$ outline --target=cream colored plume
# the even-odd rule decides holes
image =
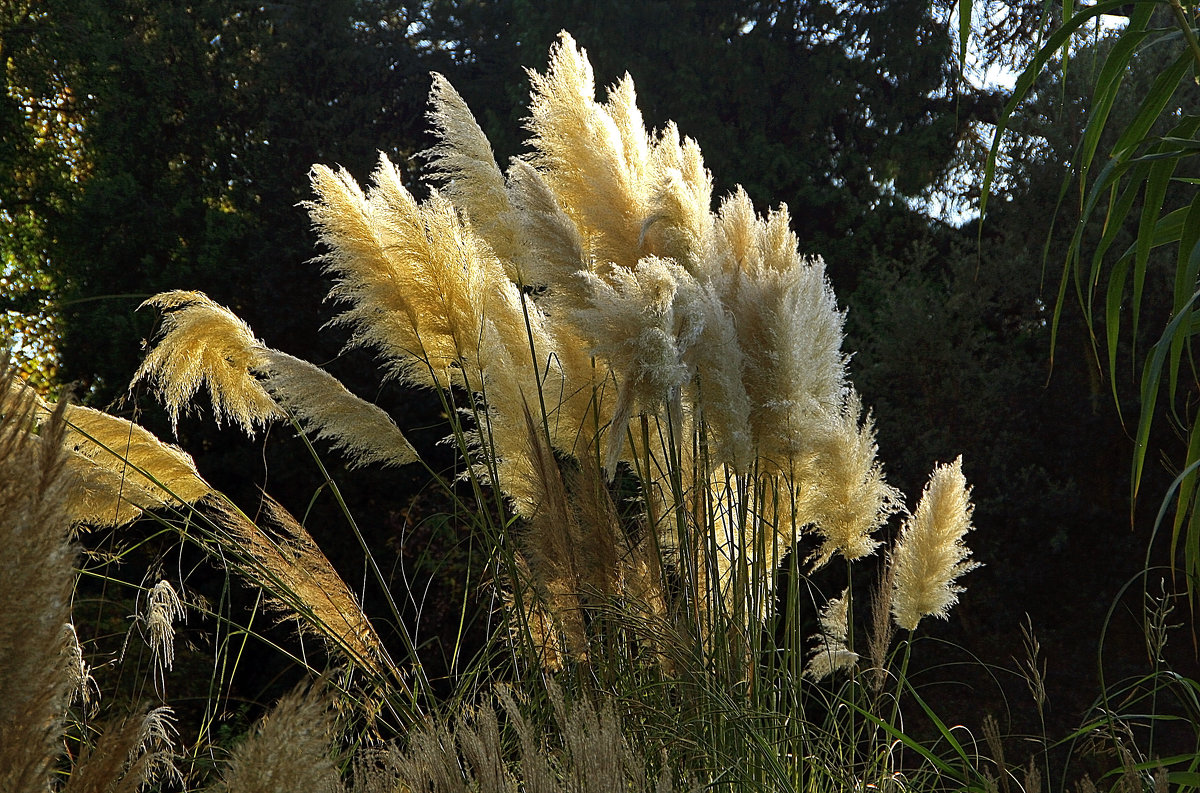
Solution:
[[[820,421],[811,422],[802,461],[797,465],[797,520],[801,525],[812,524],[822,536],[822,542],[814,556],[816,566],[824,565],[836,552],[852,562],[871,553],[880,545],[873,533],[902,507],[901,493],[885,483],[881,464],[877,461],[873,422],[869,417],[861,420],[861,404],[856,394],[850,393],[839,411],[822,414]]]
[[[855,667],[859,658],[858,654],[850,650],[847,645],[847,639],[849,632],[848,620],[849,600],[849,590],[845,590],[839,597],[829,601],[819,618],[821,632],[817,638],[817,644],[810,653],[803,675],[819,681],[839,670]]]
[[[549,68],[544,75],[531,71],[532,95],[528,127],[532,133],[529,143],[536,149],[531,163],[540,169],[564,211],[578,225],[588,250],[598,263],[610,262],[622,267],[633,267],[645,252],[640,241],[643,222],[649,216],[648,141],[637,110],[631,81],[627,78],[609,91],[609,101],[604,106],[596,102],[593,71],[584,51],[578,48],[571,36],[563,31],[551,51]]]
[[[528,163],[514,158],[507,173],[511,202],[520,215],[524,229],[527,248],[521,267],[526,283],[547,287],[551,298],[556,301],[564,301],[568,307],[578,307],[578,275],[589,268],[580,231],[563,209],[541,173]]]
[[[718,216],[716,240],[712,254],[720,263],[708,266],[714,272],[723,272],[723,297],[732,316],[745,357],[744,384],[751,401],[750,423],[758,455],[769,470],[786,471],[804,449],[823,416],[839,411],[846,394],[846,354],[842,352],[844,314],[839,310],[822,261],[801,256],[784,207],[763,219],[756,216],[744,192],[740,191],[724,202]]]
[[[176,421],[185,394],[188,400],[206,382],[219,415],[228,415],[245,429],[290,415],[317,438],[332,441],[334,448],[343,450],[354,466],[372,463],[403,464],[417,460],[417,454],[392,420],[379,408],[353,395],[332,376],[312,364],[262,345],[244,322],[203,294],[194,292],[173,292],[153,297],[148,304],[166,307],[165,331],[133,380],[150,379]],[[128,474],[135,489],[126,499],[137,506],[157,506],[140,503],[141,493],[165,490],[190,504],[211,490],[196,474],[190,457],[175,448],[162,443],[140,427],[86,408],[70,408],[70,421],[93,446],[81,443],[76,450],[122,474]],[[159,497],[159,504],[172,501]]]
[[[693,374],[684,354],[699,340],[703,330],[702,287],[675,262],[651,257],[640,261],[631,269],[613,267],[608,279],[585,273],[583,282],[589,305],[575,312],[571,319],[587,341],[594,355],[606,362],[616,375],[619,389],[607,441],[606,469],[611,477],[621,454],[630,418],[638,411],[649,411],[678,400],[683,387]]]
[[[705,168],[698,144],[688,137],[681,141],[676,124],[669,122],[652,149],[651,157],[654,182],[650,196],[650,216],[644,221],[643,234],[658,255],[673,258],[698,279],[710,280],[718,274],[708,269],[713,260],[707,255],[713,232],[714,221],[711,209],[712,177]]]
[[[21,388],[34,407],[37,422],[47,422],[56,411],[64,417],[64,464],[75,478],[66,498],[67,512],[73,525],[115,526],[134,521],[144,510],[194,503],[211,492],[211,487],[200,477],[190,456],[177,447],[163,442],[138,424],[88,408],[64,403],[57,406],[44,401],[26,386],[10,384],[10,388]]]
[[[525,247],[519,218],[510,204],[505,178],[497,165],[489,142],[463,99],[442,75],[434,73],[430,101],[432,108],[429,114],[441,142],[424,154],[430,159],[434,178],[444,182],[443,192],[468,219],[477,233],[486,241],[514,281],[525,280],[519,268]]]
[[[75,520],[94,525],[121,525],[138,517],[143,510],[194,503],[213,491],[211,486],[200,476],[190,455],[173,445],[161,441],[152,433],[135,423],[89,408],[70,405],[65,412],[69,427],[67,439],[72,454],[67,463],[80,478],[80,489],[71,497]]]
[[[419,460],[415,450],[392,420],[382,409],[353,395],[336,378],[312,364],[279,351],[263,348],[258,354],[254,369],[263,374],[266,388],[315,438],[331,441],[333,448],[343,450],[354,467],[379,462],[385,465],[402,465]]]
[[[494,251],[459,214],[447,196],[436,193],[420,205],[400,183],[398,172],[384,159],[365,195],[349,176],[318,167],[312,172],[321,199],[309,208],[329,252],[324,260],[339,279],[330,296],[348,305],[337,321],[353,328],[352,345],[379,347],[394,372],[410,382],[430,386],[457,386],[483,401],[482,424],[467,436],[475,450],[491,457],[501,487],[523,515],[534,495],[522,488],[529,472],[520,406],[526,400],[546,405],[545,421],[555,448],[573,455],[589,421],[594,400],[595,371],[585,349],[569,326],[552,323],[546,313],[509,278]]]
[[[894,590],[891,610],[898,627],[914,631],[923,616],[933,616],[945,619],[963,589],[954,583],[957,578],[980,565],[969,561],[970,551],[963,543],[964,536],[971,528],[972,505],[969,488],[962,473],[962,456],[952,463],[936,466],[916,510],[904,524],[894,552]]]
[[[207,386],[217,421],[231,420],[251,434],[257,427],[283,415],[261,384],[250,373],[255,348],[259,346],[249,327],[232,313],[199,292],[174,291],[159,294],[142,304],[156,306],[164,311],[162,332],[157,345],[149,352],[133,379],[134,384],[144,379],[149,382],[168,411],[174,425],[179,415],[189,407],[195,394],[203,386]]]
[[[727,464],[739,473],[747,473],[753,465],[754,453],[751,419],[752,403],[744,382],[745,357],[738,341],[737,327],[714,287],[710,281],[699,286],[696,309],[701,315],[702,327],[696,342],[685,351],[684,359],[697,374],[692,383],[693,399],[710,439],[712,464]]]
[[[409,382],[427,385],[461,385],[472,391],[480,390],[480,371],[488,365],[479,344],[485,320],[504,326],[505,338],[524,339],[525,325],[518,302],[509,297],[515,288],[491,248],[474,234],[447,198],[435,192],[422,206],[401,184],[399,173],[385,157],[374,174],[370,196],[365,196],[349,175],[315,165],[312,180],[321,200],[308,205],[311,216],[330,252],[323,257],[328,271],[338,279],[329,297],[349,305],[335,321],[353,329],[350,345],[379,348],[395,374]]]

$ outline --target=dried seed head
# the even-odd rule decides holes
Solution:
[[[150,589],[143,619],[148,635],[147,641],[156,665],[162,670],[169,670],[173,669],[174,653],[175,620],[186,620],[186,614],[184,605],[169,582],[163,579]]]

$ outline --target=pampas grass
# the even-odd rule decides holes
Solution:
[[[133,381],[147,380],[167,409],[174,426],[182,413],[191,407],[193,397],[201,387],[207,387],[218,423],[229,420],[251,433],[257,427],[282,416],[280,411],[265,389],[249,372],[253,351],[258,344],[249,326],[202,294],[183,291],[160,293],[142,305],[164,310],[160,344],[152,348],[135,374]]]
[[[68,541],[68,497],[72,484],[65,466],[63,405],[48,417],[39,435],[30,431],[36,424],[38,406],[31,389],[24,389],[15,371],[7,367],[0,371],[0,549],[0,671],[0,790],[22,793],[45,790],[59,750],[57,744],[69,698],[77,686],[78,669],[72,662],[73,648],[65,628],[71,621],[70,601],[76,550]]]
[[[0,790],[13,793],[39,793],[51,789],[54,769],[60,760],[68,707],[76,696],[88,697],[89,675],[71,619],[71,592],[75,579],[76,548],[70,541],[73,513],[71,491],[79,484],[69,460],[74,445],[67,419],[73,410],[64,399],[52,410],[21,383],[12,368],[0,371],[0,548],[0,604],[0,730]],[[115,793],[138,790],[147,780],[176,779],[169,709],[160,708],[112,723],[72,762],[63,793]]]
[[[895,578],[892,611],[898,626],[913,631],[924,616],[932,616],[945,619],[963,589],[955,583],[956,579],[979,565],[968,560],[970,552],[963,542],[964,535],[971,529],[972,504],[969,499],[970,492],[962,473],[962,458],[937,467],[931,476],[915,512],[905,523],[895,549]]]
[[[278,702],[269,714],[257,724],[250,735],[235,749],[217,786],[212,789],[212,793],[291,793],[296,790],[317,793],[339,793],[344,790],[334,755],[335,723],[334,709],[328,693],[315,687],[293,691]]]
[[[279,504],[268,498],[264,502],[267,519],[256,524],[226,500],[215,500],[208,505],[212,519],[221,532],[216,539],[226,554],[227,562],[267,594],[268,603],[283,618],[298,618],[297,623],[302,630],[321,637],[343,658],[368,673],[373,685],[386,681],[397,686],[403,686],[403,673],[397,668],[351,590],[337,573],[306,529]]]
[[[333,493],[386,596],[405,655],[397,660],[306,527],[268,496],[256,522],[204,480],[187,454],[129,422],[84,408],[44,403],[11,383],[5,386],[0,441],[15,461],[4,477],[41,483],[2,494],[27,521],[39,521],[62,535],[20,563],[45,574],[46,630],[21,639],[39,689],[0,730],[33,729],[26,756],[12,758],[23,785],[44,778],[54,763],[64,707],[88,675],[77,646],[65,640],[71,575],[67,528],[123,524],[150,514],[258,589],[271,610],[327,643],[332,669],[326,687],[293,692],[232,752],[216,791],[345,791],[339,763],[359,768],[356,790],[665,792],[694,774],[707,786],[860,790],[894,777],[896,762],[879,760],[900,720],[876,716],[892,640],[888,612],[911,631],[911,613],[945,615],[960,591],[954,581],[971,568],[961,541],[972,509],[960,464],[939,469],[892,551],[869,652],[876,680],[870,692],[858,684],[852,590],[810,609],[821,629],[814,643],[805,633],[801,579],[840,558],[848,570],[884,546],[884,526],[905,507],[877,458],[873,421],[849,382],[841,310],[821,260],[801,253],[785,206],[760,216],[740,187],[712,208],[712,181],[697,145],[674,126],[647,130],[628,74],[598,98],[587,54],[563,33],[544,73],[531,73],[530,154],[502,171],[469,108],[445,78],[434,76],[430,116],[440,142],[426,154],[439,187],[420,202],[384,156],[364,189],[347,171],[313,165],[310,212],[349,347],[375,349],[388,376],[434,392],[450,418],[449,437],[480,510],[472,517],[498,603],[496,643],[451,694],[458,718],[441,716],[386,579],[325,465],[313,451],[321,487]],[[306,443],[327,442],[353,466],[425,465],[394,420],[318,367],[268,346],[234,313],[201,293],[173,290],[145,302],[163,313],[162,327],[130,387],[148,386],[177,426],[206,392],[215,420],[253,433],[274,422],[288,421]],[[166,712],[155,710],[147,719],[115,722],[70,775],[69,789],[128,789],[169,772]],[[160,693],[174,665],[174,628],[187,611],[175,585],[160,577],[145,595],[144,624]],[[817,699],[831,716],[816,725],[806,710]],[[503,676],[525,689],[489,686]]]

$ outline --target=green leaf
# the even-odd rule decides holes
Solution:
[[[1175,772],[1168,772],[1168,783],[1175,785],[1185,785],[1193,787],[1200,787],[1200,773],[1194,772],[1177,771]]]
[[[1167,104],[1174,95],[1181,81],[1192,65],[1191,53],[1184,51],[1169,68],[1158,74],[1150,90],[1146,95],[1134,119],[1122,134],[1111,150],[1111,156],[1118,156],[1123,152],[1140,144],[1160,117]]]
[[[998,121],[986,162],[980,202],[980,216],[985,216],[991,185],[994,179],[996,159],[999,145],[1013,112],[1028,95],[1044,67],[1062,49],[1068,45],[1073,35],[1091,20],[1118,10],[1128,4],[1122,0],[1105,0],[1094,5],[1088,6],[1065,21],[1051,35],[1018,77],[1011,98],[1005,106]],[[1143,29],[1155,3],[1138,2],[1127,29],[1140,25]]]
[[[1108,349],[1108,363],[1110,374],[1110,386],[1119,417],[1121,413],[1119,396],[1117,391],[1116,360],[1121,317],[1121,310],[1131,262],[1130,257],[1123,256],[1114,265],[1111,272],[1106,296],[1106,322]]]
[[[1191,307],[1200,296],[1200,291],[1196,291],[1184,306],[1168,323],[1159,340],[1153,347],[1145,363],[1141,380],[1141,413],[1135,441],[1131,487],[1132,498],[1136,499],[1144,466],[1150,429],[1161,381],[1162,371],[1173,340],[1184,324],[1184,319],[1190,319],[1189,312]]]
[[[1182,313],[1186,311],[1182,306],[1187,300],[1188,293],[1195,288],[1197,280],[1197,271],[1200,267],[1200,255],[1197,255],[1197,246],[1200,241],[1200,194],[1196,194],[1188,210],[1180,233],[1176,269],[1175,302],[1175,310]],[[1184,344],[1194,333],[1190,325],[1173,337],[1171,346],[1168,395],[1174,413],[1179,373],[1182,363]]]
[[[1097,80],[1091,100],[1091,108],[1077,159],[1081,187],[1086,185],[1092,162],[1109,114],[1118,94],[1130,60],[1147,35],[1145,31],[1128,32],[1120,37],[1105,61]]]
[[[1189,440],[1185,468],[1186,472],[1181,479],[1177,495],[1176,508],[1172,529],[1171,548],[1171,558],[1175,558],[1178,544],[1185,522],[1187,522],[1187,552],[1185,552],[1185,569],[1190,571],[1196,562],[1192,549],[1192,539],[1200,535],[1200,513],[1195,508],[1197,480],[1197,469],[1193,464],[1200,460],[1200,413],[1189,431]],[[1188,576],[1188,591],[1192,589],[1190,576]]]
[[[1154,233],[1169,184],[1179,162],[1178,158],[1170,158],[1152,163],[1146,182],[1142,213],[1137,234],[1134,270],[1134,282],[1132,304],[1132,335],[1136,339],[1146,272],[1150,252],[1153,246]],[[1200,119],[1189,119],[1171,131],[1176,133],[1192,134],[1200,124]]]

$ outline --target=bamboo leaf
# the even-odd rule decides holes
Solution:
[[[1188,313],[1181,305],[1187,298],[1187,294],[1196,287],[1197,271],[1200,266],[1200,256],[1196,246],[1200,243],[1200,194],[1197,194],[1188,209],[1180,234],[1176,268],[1175,303],[1177,312]],[[1185,343],[1192,335],[1190,324],[1183,332],[1177,332],[1171,344],[1168,396],[1172,410],[1174,413],[1179,374],[1182,365]]]
[[[1153,126],[1159,119],[1165,107],[1175,93],[1180,83],[1192,64],[1191,53],[1184,51],[1169,68],[1158,74],[1151,89],[1146,95],[1134,119],[1113,146],[1111,154],[1115,156],[1140,144]]]
[[[1132,335],[1136,339],[1146,272],[1150,252],[1153,246],[1154,233],[1169,184],[1179,162],[1178,158],[1171,158],[1152,163],[1146,183],[1142,213],[1137,234],[1134,274],[1132,309]],[[1175,128],[1172,132],[1192,134],[1200,123],[1200,119],[1189,119]]]
[[[1080,146],[1080,153],[1077,159],[1081,188],[1086,185],[1094,156],[1111,109],[1115,101],[1131,58],[1147,35],[1146,31],[1134,31],[1121,36],[1106,59],[1099,75],[1091,99],[1091,108]]]
[[[959,57],[960,69],[965,63],[969,39],[973,6],[973,0],[959,0],[959,18],[958,23],[959,45]]]
[[[1028,65],[1017,78],[1011,98],[1005,106],[998,121],[986,162],[980,202],[980,215],[984,217],[995,172],[995,162],[1001,140],[1014,110],[1026,98],[1043,69],[1070,41],[1073,35],[1091,20],[1121,9],[1126,3],[1122,0],[1104,0],[1094,5],[1088,6],[1065,21],[1053,32]],[[1128,27],[1132,28],[1138,25],[1144,28],[1154,3],[1137,3]],[[1143,13],[1142,6],[1147,6]]]
[[[1108,363],[1110,374],[1110,386],[1119,417],[1121,417],[1121,408],[1117,389],[1116,362],[1121,316],[1121,309],[1130,268],[1130,258],[1124,255],[1114,265],[1110,276],[1106,298],[1106,320]]]
[[[1197,536],[1197,520],[1200,515],[1195,509],[1197,473],[1194,463],[1200,460],[1200,413],[1189,431],[1189,440],[1184,474],[1180,482],[1176,503],[1176,509],[1172,528],[1171,551],[1171,558],[1175,558],[1179,540],[1186,520],[1188,525],[1186,535],[1189,539]],[[1190,570],[1195,561],[1190,554],[1185,554],[1185,569]]]
[[[1189,315],[1190,308],[1200,296],[1200,291],[1196,291],[1185,306],[1169,322],[1145,363],[1141,380],[1141,413],[1135,441],[1131,487],[1132,498],[1136,499],[1144,466],[1149,434],[1161,380],[1162,372],[1172,341]]]

